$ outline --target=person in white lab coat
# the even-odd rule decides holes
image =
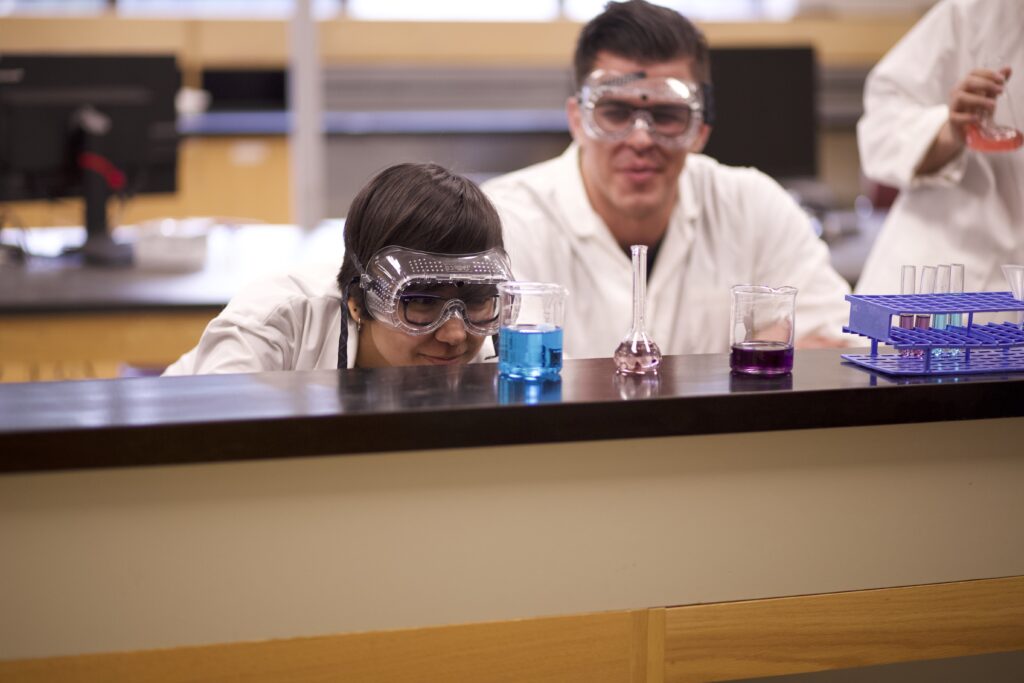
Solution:
[[[569,288],[565,326],[565,352],[570,357],[609,357],[631,325],[631,244],[649,246],[647,317],[650,335],[666,354],[727,352],[729,344],[730,287],[739,283],[798,287],[796,329],[799,346],[839,345],[848,313],[848,285],[830,266],[827,248],[814,234],[807,216],[775,181],[755,169],[727,167],[698,153],[709,135],[709,66],[707,42],[693,24],[673,10],[635,0],[612,4],[582,29],[575,52],[575,73],[579,92],[565,105],[574,142],[560,157],[486,182],[483,187],[501,213],[507,246],[518,278],[556,282]]]
[[[310,268],[255,284],[235,297],[207,327],[198,344],[163,373],[173,375],[396,366],[463,364],[494,354],[490,336],[498,331],[497,284],[512,277],[509,260],[502,248],[501,225],[494,207],[473,182],[433,164],[400,164],[382,171],[353,199],[344,228],[344,257],[340,270],[336,264]]]
[[[862,170],[869,178],[901,189],[855,287],[859,293],[886,294],[899,292],[899,266],[961,262],[966,265],[966,291],[1007,290],[999,265],[1024,262],[1024,150],[990,153],[971,150],[965,143],[965,127],[977,122],[978,113],[995,111],[994,122],[1024,127],[1024,83],[1010,75],[1024,70],[1024,4],[1019,0],[944,0],[932,8],[871,71],[865,87],[865,112],[857,127]]]

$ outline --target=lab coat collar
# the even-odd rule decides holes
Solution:
[[[700,163],[696,154],[689,154],[680,175],[679,192],[677,203],[670,222],[670,227],[677,219],[681,219],[687,226],[691,226],[698,220],[701,208],[698,199],[700,194],[696,185],[696,173],[692,170],[695,164]]]
[[[607,226],[591,205],[580,168],[580,146],[573,141],[558,160],[558,164],[562,166],[557,176],[563,180],[556,185],[557,203],[565,212],[564,222],[580,240],[595,240],[603,244],[606,250],[620,255],[625,264],[630,259],[618,245]],[[697,173],[690,171],[690,161],[695,155],[690,156],[680,175],[679,188],[679,198],[673,211],[657,258],[658,266],[651,275],[651,286],[658,286],[666,279],[671,280],[671,273],[685,260],[696,231],[695,225],[701,211],[697,201],[700,194],[696,184]],[[702,160],[694,160],[694,164],[699,164]]]

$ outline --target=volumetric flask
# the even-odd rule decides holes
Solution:
[[[510,281],[498,285],[501,305],[499,339],[499,372],[503,376],[515,379],[536,380],[558,380],[562,364],[564,307],[567,290],[560,285],[551,283]]]
[[[730,340],[731,348],[730,365],[734,372],[753,375],[777,375],[791,372],[793,363],[796,288],[787,286],[778,288],[756,285],[734,285],[732,291]]]
[[[648,246],[634,244],[631,248],[633,284],[633,321],[630,330],[614,352],[613,357],[618,373],[629,375],[643,375],[656,374],[662,358],[662,354],[658,346],[647,334],[645,316],[646,294],[646,268]]]

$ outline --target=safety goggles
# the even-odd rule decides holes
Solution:
[[[411,335],[431,334],[453,317],[459,316],[468,332],[478,335],[495,335],[499,326],[499,300],[497,284],[512,279],[510,261],[504,250],[497,247],[478,253],[462,255],[444,255],[392,246],[379,250],[363,268],[356,262],[361,274],[359,280],[365,295],[365,305],[373,319]]]
[[[703,122],[703,100],[700,87],[696,84],[675,78],[649,77],[643,71],[626,74],[597,70],[590,74],[581,87],[579,98],[584,130],[590,138],[606,141],[620,141],[626,139],[638,128],[646,131],[656,144],[672,149],[688,148],[695,140]]]

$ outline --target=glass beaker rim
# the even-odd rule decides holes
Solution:
[[[788,286],[774,287],[762,285],[738,284],[732,286],[732,292],[740,294],[756,294],[779,295],[795,295],[798,291],[796,287]]]

